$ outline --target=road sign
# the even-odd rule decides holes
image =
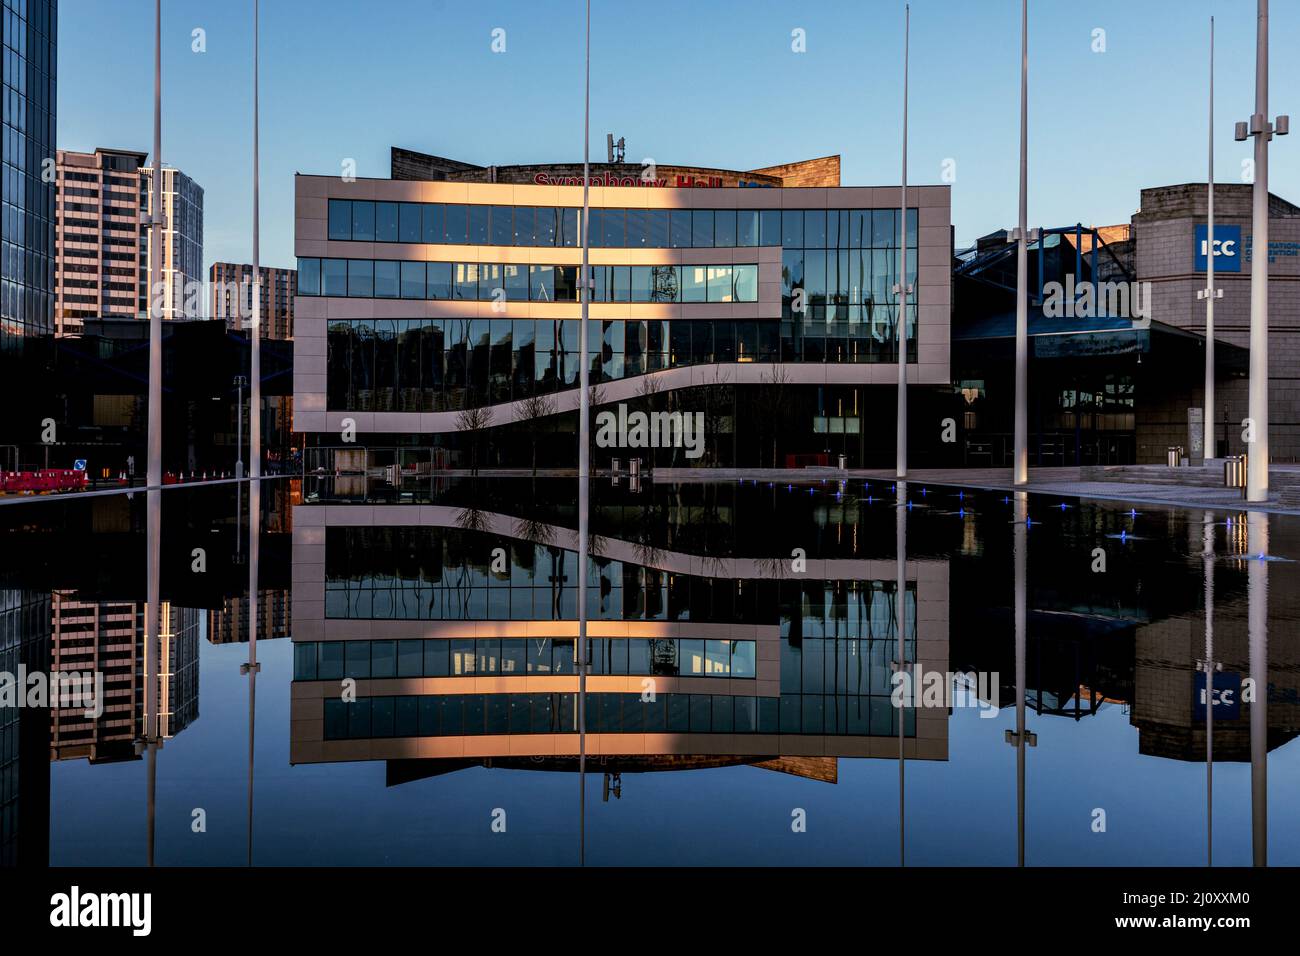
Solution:
[[[86,471],[87,467],[87,459],[76,459],[74,463],[74,470],[81,471]]]

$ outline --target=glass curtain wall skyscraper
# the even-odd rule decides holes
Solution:
[[[24,337],[53,332],[54,209],[55,197],[54,164],[56,133],[56,60],[57,0],[3,0],[0,28],[3,68],[2,136],[0,140],[0,226],[0,352],[20,351]]]

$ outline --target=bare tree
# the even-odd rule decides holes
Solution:
[[[532,450],[532,473],[535,478],[537,472],[538,424],[540,420],[555,413],[555,401],[553,396],[547,395],[534,395],[520,402],[519,409],[519,419],[527,424]]]
[[[717,365],[712,368],[711,382],[702,390],[705,409],[706,434],[712,438],[712,447],[706,460],[716,465],[719,459],[719,439],[724,410],[735,401],[731,390],[728,386],[731,379],[731,369],[721,365]],[[733,438],[735,425],[733,421]]]
[[[760,390],[757,398],[765,428],[771,428],[771,467],[777,468],[777,443],[782,423],[786,417],[786,387],[791,381],[791,374],[783,364],[774,364],[770,372],[762,376],[766,387]]]
[[[467,408],[459,412],[455,418],[457,430],[468,434],[471,445],[471,474],[476,476],[478,468],[478,450],[480,441],[483,435],[491,425],[494,414],[490,408],[480,406]]]

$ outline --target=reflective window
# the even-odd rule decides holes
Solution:
[[[743,247],[757,246],[759,242],[759,219],[758,212],[754,210],[739,210],[736,214],[737,218],[736,237],[736,245]]]
[[[323,259],[322,264],[322,294],[326,296],[346,296],[348,283],[347,272],[347,260],[337,259]]]
[[[443,218],[444,207],[440,204],[424,204],[423,209],[422,232],[422,241],[426,243],[443,243]]]
[[[737,213],[733,210],[717,210],[714,214],[714,245],[718,247],[733,247],[737,245]]]
[[[398,204],[391,202],[376,202],[375,207],[375,241],[382,242],[395,242],[398,238]]]
[[[369,260],[347,260],[347,285],[349,297],[373,297],[374,291],[373,279],[374,271],[374,263]]]
[[[422,208],[420,204],[412,203],[401,203],[399,217],[399,241],[406,243],[418,243],[422,241]]]
[[[374,264],[374,296],[381,298],[397,298],[400,292],[399,263],[395,261],[378,260]]]
[[[303,258],[298,260],[297,273],[297,291],[299,295],[307,295],[314,296],[320,294],[320,260],[316,258]]]
[[[352,236],[352,216],[351,201],[331,199],[328,204],[328,239],[333,240],[350,240]]]
[[[490,206],[469,205],[468,210],[468,243],[472,245],[488,245],[490,238]]]
[[[353,201],[352,206],[352,239],[358,241],[375,241],[375,203],[366,201]]]
[[[468,227],[468,208],[464,205],[446,205],[444,215],[444,235],[446,244],[461,245],[467,244],[469,232]]]
[[[714,243],[714,214],[712,210],[697,210],[692,212],[692,244],[694,248],[713,247]]]
[[[402,298],[422,299],[426,297],[425,269],[425,263],[404,261],[401,264],[401,294]]]

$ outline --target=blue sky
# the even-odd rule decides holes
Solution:
[[[440,3],[432,0],[265,0],[262,4],[262,260],[268,264],[292,265],[292,177],[295,172],[332,173],[353,157],[359,176],[387,176],[389,145],[402,145],[482,164],[581,160],[582,123],[582,1]],[[891,0],[713,0],[709,3],[593,1],[592,157],[604,159],[606,130],[627,138],[629,159],[748,168],[839,152],[845,185],[897,183],[900,165],[902,3]],[[1232,125],[1253,110],[1255,3],[1250,0],[1030,0],[1030,224],[1127,222],[1143,187],[1205,179],[1208,19],[1217,17],[1217,180],[1238,183],[1251,145],[1232,142]],[[1017,199],[1019,3],[1014,0],[913,0],[910,174],[912,183],[939,183],[944,160],[956,160],[952,213],[959,245],[1014,221]],[[164,157],[205,187],[205,258],[247,261],[251,254],[251,0],[163,0]],[[152,141],[152,4],[146,0],[60,0],[58,145],[72,150],[111,146],[148,150]],[[1285,52],[1300,31],[1300,3],[1274,3],[1272,17],[1272,113],[1300,111],[1287,92],[1300,86],[1300,64]],[[1273,143],[1272,191],[1300,202],[1300,139]],[[791,52],[791,30],[806,31],[807,52]],[[492,30],[505,29],[506,52],[492,53]],[[193,29],[206,30],[206,53],[192,52]],[[1094,29],[1105,29],[1106,52],[1092,52]]]

